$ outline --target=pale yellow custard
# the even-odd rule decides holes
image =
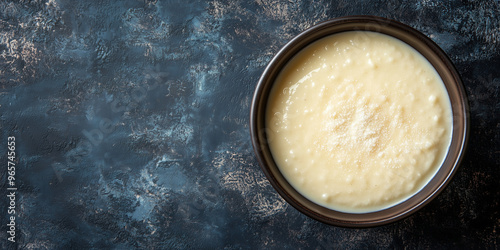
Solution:
[[[375,211],[395,205],[407,199],[424,187],[434,175],[444,160],[451,140],[452,120],[450,101],[441,78],[429,62],[413,48],[399,40],[380,33],[357,31],[340,33],[323,38],[308,46],[291,59],[277,77],[269,97],[266,114],[266,127],[271,130],[268,140],[273,157],[284,177],[301,194],[313,202],[331,209],[345,212],[360,213]]]

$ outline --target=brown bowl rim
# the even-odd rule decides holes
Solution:
[[[446,53],[435,43],[425,35],[413,28],[394,20],[376,16],[358,16],[339,17],[322,22],[307,29],[295,37],[279,50],[266,67],[257,84],[251,104],[250,117],[250,135],[255,154],[263,172],[276,191],[292,206],[307,216],[324,223],[337,226],[358,228],[378,226],[394,222],[403,219],[419,210],[435,198],[449,183],[456,171],[464,155],[468,139],[469,129],[469,107],[467,98],[460,75]],[[426,57],[436,69],[443,79],[452,105],[453,123],[452,141],[450,145],[450,149],[443,164],[435,175],[424,188],[405,201],[389,208],[369,213],[346,213],[325,208],[310,201],[297,192],[286,180],[281,174],[274,161],[267,145],[266,129],[264,125],[265,108],[270,90],[278,73],[285,64],[299,51],[311,43],[325,36],[347,31],[357,31],[373,31],[392,36],[410,45]]]

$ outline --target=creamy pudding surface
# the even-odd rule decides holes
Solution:
[[[268,100],[266,115],[266,127],[271,131],[268,141],[274,159],[284,177],[301,194],[313,202],[328,208],[344,212],[361,213],[377,211],[400,203],[419,191],[435,174],[444,160],[451,140],[452,120],[450,101],[442,80],[429,62],[413,48],[399,40],[379,33],[362,31],[340,33],[323,38],[311,44],[302,50],[288,62],[275,81]]]

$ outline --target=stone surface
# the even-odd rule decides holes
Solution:
[[[500,5],[498,0],[441,1],[433,0],[385,1],[366,0],[360,1],[222,1],[138,0],[116,1],[38,0],[2,1],[0,5],[0,112],[1,163],[6,165],[7,137],[16,137],[16,243],[8,241],[8,198],[4,194],[0,200],[1,216],[0,248],[38,249],[103,248],[127,249],[136,248],[228,248],[301,248],[305,249],[348,248],[498,248],[499,231],[500,101]],[[450,184],[440,196],[411,217],[390,225],[367,229],[347,229],[325,225],[303,215],[285,202],[270,185],[258,166],[251,146],[248,128],[249,107],[256,82],[269,60],[290,39],[306,28],[330,18],[355,14],[367,14],[391,18],[416,28],[440,45],[455,64],[463,79],[470,103],[471,121],[469,146],[461,167]],[[8,191],[6,166],[0,176],[2,194]]]

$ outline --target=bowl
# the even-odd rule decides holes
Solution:
[[[461,79],[454,66],[445,53],[430,39],[418,31],[406,25],[396,21],[376,16],[347,16],[333,19],[320,23],[302,32],[286,44],[273,58],[263,72],[257,84],[252,101],[250,115],[250,128],[251,138],[256,157],[266,177],[277,192],[292,206],[306,215],[321,222],[332,225],[346,227],[372,227],[394,222],[402,219],[416,212],[437,196],[449,183],[457,169],[464,154],[467,141],[469,124],[468,102]],[[370,212],[356,213],[335,210],[319,205],[300,194],[286,179],[275,162],[268,143],[275,136],[269,128],[265,126],[266,109],[272,87],[278,75],[286,64],[300,51],[310,44],[324,37],[346,31],[368,31],[381,33],[398,39],[411,46],[428,60],[440,76],[444,84],[451,103],[452,120],[451,141],[446,155],[443,162],[429,182],[419,191],[400,203],[384,209]]]

